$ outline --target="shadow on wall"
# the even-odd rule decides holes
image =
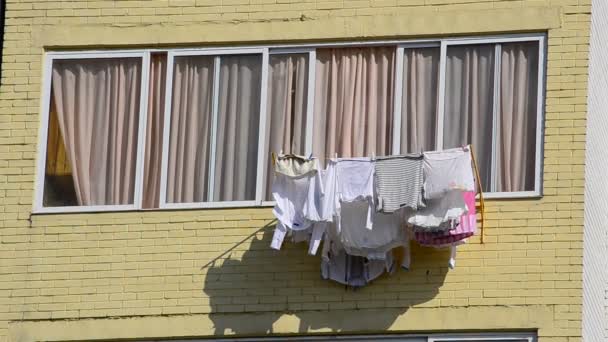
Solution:
[[[318,330],[333,332],[345,331],[354,332],[379,331],[389,328],[399,316],[406,312],[411,306],[427,302],[435,298],[444,282],[447,271],[448,251],[429,249],[412,245],[412,268],[409,272],[399,269],[392,275],[384,275],[362,288],[352,289],[320,277],[320,252],[315,256],[307,256],[307,243],[296,244],[286,241],[282,250],[276,251],[269,248],[274,228],[274,222],[261,228],[233,246],[211,262],[201,267],[204,277],[203,294],[209,297],[211,308],[210,318],[213,322],[216,335],[232,334],[249,335],[274,333],[273,325],[283,315],[294,315],[299,321],[299,329],[291,333],[302,333]],[[362,308],[369,319],[361,319]],[[247,318],[243,320],[243,313],[252,313]],[[343,314],[336,314],[341,309]]]

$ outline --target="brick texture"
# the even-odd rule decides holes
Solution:
[[[0,93],[0,341],[9,341],[9,322],[168,315],[210,315],[224,313],[269,313],[323,311],[339,317],[342,310],[360,309],[403,308],[415,313],[418,308],[545,306],[554,314],[552,324],[538,327],[541,341],[581,341],[581,332],[584,163],[588,52],[591,0],[362,0],[350,1],[234,0],[24,1],[8,0]],[[412,271],[381,279],[368,288],[353,292],[319,278],[319,258],[306,256],[304,246],[289,246],[279,253],[268,249],[272,216],[269,209],[237,209],[85,214],[31,215],[40,109],[43,48],[34,44],[34,31],[64,24],[80,24],[92,27],[161,24],[169,26],[205,22],[221,23],[296,20],[307,18],[351,17],[384,14],[522,8],[547,6],[560,7],[562,26],[548,31],[545,135],[544,140],[544,195],[541,199],[487,201],[486,244],[480,244],[478,237],[459,249],[457,269],[446,270],[447,252],[415,247]],[[259,322],[261,332],[265,330],[271,322]],[[226,327],[237,333],[239,327]]]

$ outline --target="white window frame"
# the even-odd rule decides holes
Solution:
[[[261,204],[262,190],[260,186],[263,182],[263,173],[261,169],[264,164],[259,157],[264,155],[264,148],[267,144],[266,133],[266,98],[268,71],[268,48],[252,48],[224,49],[193,49],[169,50],[167,56],[167,69],[163,134],[160,200],[159,208],[164,209],[184,209],[207,208],[240,207],[255,206]],[[258,145],[258,158],[256,178],[256,192],[254,200],[240,201],[210,201],[213,191],[215,172],[209,172],[209,183],[208,201],[204,202],[176,203],[167,203],[167,178],[168,168],[172,96],[173,74],[175,57],[184,56],[213,56],[214,60],[212,112],[212,122],[210,142],[210,170],[214,170],[215,159],[218,104],[219,77],[221,56],[258,55],[262,58],[262,65],[260,101],[260,107]]]
[[[311,44],[259,45],[232,47],[121,50],[117,51],[46,52],[43,81],[43,95],[41,105],[41,114],[42,122],[40,126],[34,209],[34,213],[87,212],[142,210],[144,140],[147,120],[147,116],[150,58],[151,52],[167,52],[167,67],[164,117],[160,201],[159,209],[182,209],[271,206],[275,203],[264,199],[264,193],[268,157],[266,152],[269,142],[269,138],[266,133],[269,129],[270,122],[266,108],[267,100],[269,58],[270,54],[308,54],[308,88],[305,151],[308,155],[312,152],[314,111],[316,52],[316,48],[359,46],[379,46],[394,45],[397,53],[396,57],[395,94],[402,94],[403,68],[403,53],[405,49],[413,48],[436,47],[440,49],[437,147],[441,149],[443,136],[446,59],[448,47],[458,45],[493,44],[536,41],[539,45],[539,57],[536,135],[535,186],[533,191],[509,192],[488,192],[483,194],[487,198],[537,198],[542,196],[542,178],[543,160],[546,46],[546,33],[541,33],[434,39],[390,40],[363,42],[342,42]],[[142,57],[142,82],[140,104],[140,118],[138,136],[138,151],[136,171],[135,203],[131,205],[43,207],[43,198],[51,83],[52,61],[58,59],[109,58]],[[167,203],[166,198],[169,137],[174,58],[178,56],[223,56],[246,54],[262,55],[262,67],[260,101],[260,126],[258,139],[258,156],[256,182],[256,195],[254,200],[213,202],[183,203]],[[392,154],[400,153],[401,96],[395,96]],[[220,83],[215,81],[219,67],[217,58],[214,69],[214,88]],[[495,96],[493,116],[496,117],[497,96]],[[214,89],[214,103],[217,103],[217,89]],[[495,54],[499,62],[500,54]],[[212,110],[216,115],[217,107]],[[215,143],[212,138],[212,149]],[[498,53],[500,45],[496,45]]]
[[[41,122],[39,130],[37,165],[35,185],[35,195],[33,212],[38,213],[96,212],[101,211],[126,211],[135,210],[142,207],[143,177],[143,162],[145,150],[145,134],[147,122],[147,114],[149,83],[150,52],[143,50],[123,50],[121,51],[106,51],[47,53],[44,60],[43,93],[41,104]],[[71,59],[99,59],[102,58],[141,58],[140,108],[138,121],[137,144],[137,150],[134,193],[134,203],[125,205],[66,206],[48,207],[43,206],[46,164],[48,131],[50,111],[52,71],[53,61]]]
[[[199,339],[184,339],[176,340],[173,342],[201,342],[205,341],[240,342],[255,342],[278,341],[342,341],[346,342],[381,341],[406,342],[467,342],[484,341],[509,342],[524,340],[528,342],[537,342],[536,334],[531,332],[508,332],[503,333],[496,332],[492,333],[462,333],[436,334],[432,333],[424,334],[406,334],[362,335],[332,335],[322,336],[318,335],[302,336],[290,336],[254,337],[235,338],[203,340]],[[152,342],[147,340],[139,342]],[[160,341],[164,342],[170,341]]]
[[[492,153],[495,153],[496,133],[498,128],[497,121],[500,91],[498,86],[500,81],[501,44],[519,42],[535,42],[539,44],[537,87],[537,107],[536,130],[535,163],[535,183],[534,190],[528,191],[506,192],[484,192],[484,198],[493,199],[503,198],[507,199],[516,198],[533,198],[542,196],[542,182],[544,127],[544,110],[545,96],[544,92],[545,78],[545,63],[546,37],[543,33],[535,35],[525,35],[513,37],[500,37],[476,39],[471,38],[455,39],[446,39],[441,42],[440,59],[440,68],[438,116],[438,126],[436,146],[440,149],[443,145],[443,125],[445,114],[445,91],[446,85],[445,81],[447,58],[447,50],[450,46],[469,45],[494,44],[495,48],[493,112]],[[492,182],[496,183],[496,159],[493,158],[491,175]]]

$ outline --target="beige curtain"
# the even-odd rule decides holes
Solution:
[[[445,98],[444,136],[444,149],[472,144],[479,167],[482,186],[484,191],[491,191],[492,137],[494,66],[494,45],[450,46],[447,51],[447,64]]]
[[[150,64],[148,110],[146,133],[143,188],[143,199],[142,204],[143,208],[158,208],[159,204],[161,159],[162,152],[163,130],[164,111],[165,101],[166,65],[166,54],[152,54]]]
[[[395,47],[373,47],[371,48],[344,48],[318,49],[317,54],[313,142],[313,153],[322,160],[337,153],[341,157],[356,156],[385,155],[390,153],[391,149],[394,81]]]
[[[171,118],[167,186],[167,203],[187,203],[207,201],[209,161],[210,155],[210,139],[212,115],[213,71],[214,58],[205,56],[196,56],[192,57],[176,57],[174,61],[174,68],[171,111]]]
[[[261,56],[244,55],[221,57],[219,92],[219,105],[216,146],[215,177],[213,196],[213,201],[232,201],[255,200],[257,167],[260,100],[261,64]]]
[[[422,48],[418,49],[405,49],[404,54],[402,107],[401,112],[401,153],[423,152],[436,149],[436,135],[439,66],[440,50],[436,48]]]
[[[499,127],[497,140],[498,144],[497,191],[534,191],[537,102],[538,68],[538,42],[532,42],[503,44],[502,49],[500,96],[500,102],[498,118]]]
[[[305,151],[306,123],[308,77],[307,54],[302,54],[274,55],[270,57],[267,107],[270,122],[268,158],[265,185],[265,200],[272,200],[271,191],[273,173],[270,158],[270,153],[275,152],[293,153],[302,155]]]
[[[141,81],[141,58],[121,58],[120,59],[72,60],[59,60],[54,62],[52,74],[52,95],[59,124],[70,163],[76,191],[78,205],[116,205],[133,203],[137,149],[137,134]]]

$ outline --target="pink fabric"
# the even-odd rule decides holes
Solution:
[[[415,232],[415,240],[420,244],[424,246],[429,246],[438,247],[452,244],[465,239],[474,235],[476,231],[477,222],[476,221],[475,199],[476,193],[472,191],[470,192],[464,192],[463,195],[465,203],[468,209],[468,213],[461,216],[459,220],[459,223],[455,229],[445,232]]]

